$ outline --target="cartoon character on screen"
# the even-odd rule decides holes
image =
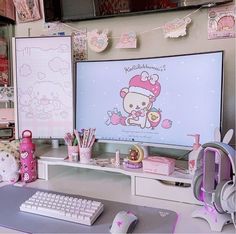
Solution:
[[[161,85],[158,81],[159,77],[157,74],[150,75],[145,71],[140,75],[136,75],[132,77],[129,83],[129,87],[125,87],[120,91],[120,95],[123,99],[123,107],[126,113],[128,113],[128,117],[126,119],[126,125],[137,125],[143,128],[149,128],[151,125],[147,118],[148,114],[152,107],[154,102],[160,93],[161,89]]]
[[[154,129],[161,123],[162,117],[161,110],[153,107],[153,103],[155,102],[161,91],[161,86],[159,82],[159,76],[156,74],[151,74],[151,76],[148,72],[144,71],[140,74],[132,77],[129,82],[129,86],[125,87],[120,90],[120,95],[123,100],[123,107],[124,111],[129,115],[124,117],[121,112],[116,108],[112,111],[108,111],[109,118],[106,123],[108,125],[112,124],[113,125],[133,126],[137,126],[143,129],[148,128]],[[167,119],[162,121],[162,127],[167,129],[172,126],[172,121]]]
[[[153,129],[158,126],[161,120],[161,111],[160,109],[156,109],[154,106],[153,108],[151,108],[147,115],[147,118],[150,124],[150,127]]]

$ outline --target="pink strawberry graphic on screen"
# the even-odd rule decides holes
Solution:
[[[109,117],[110,118],[106,121],[106,125],[111,125],[109,124],[116,125],[120,124],[122,125],[126,125],[125,122],[126,117],[122,116],[121,112],[116,109],[118,108],[114,108],[114,110],[112,111],[108,111],[107,113]]]
[[[172,121],[168,119],[164,119],[162,122],[161,126],[165,129],[167,129],[171,128],[172,124]]]

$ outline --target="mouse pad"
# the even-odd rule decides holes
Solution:
[[[175,226],[177,221],[177,213],[173,211],[134,205],[99,199],[86,197],[77,195],[72,195],[70,196],[101,201],[104,205],[104,211],[94,223],[92,226],[83,225],[61,220],[23,212],[19,210],[20,205],[37,191],[46,191],[46,190],[24,187],[18,187],[11,185],[7,185],[0,188],[0,226],[28,233],[109,233],[109,229],[116,214],[122,210],[133,212],[140,219],[133,232],[134,233],[174,233]],[[52,192],[58,194],[64,194],[66,193]]]

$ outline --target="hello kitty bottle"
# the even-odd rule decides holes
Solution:
[[[32,141],[32,132],[29,130],[24,130],[22,134],[22,139],[20,145],[20,152],[21,172],[21,180],[26,183],[31,182],[37,179],[37,165],[35,155],[35,145]]]

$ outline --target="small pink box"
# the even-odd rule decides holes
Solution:
[[[156,173],[158,174],[169,175],[174,172],[175,166],[175,159],[168,158],[164,157],[156,156],[149,156],[149,157],[145,159],[142,161],[143,165],[143,171],[146,172]]]

